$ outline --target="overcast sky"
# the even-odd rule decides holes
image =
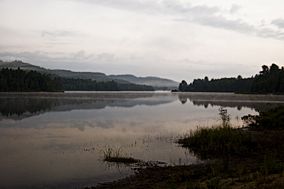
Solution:
[[[69,69],[79,71],[90,71],[103,72],[109,74],[118,74],[129,73],[141,76],[153,75],[174,79],[178,81],[182,79],[190,80],[206,76],[213,78],[228,76],[251,76],[258,72],[263,64],[270,64],[274,62],[282,66],[284,59],[284,0],[158,0],[8,0],[0,0],[0,59],[8,60],[19,59],[37,65],[49,68]]]

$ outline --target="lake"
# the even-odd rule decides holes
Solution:
[[[133,174],[131,167],[123,165],[107,163],[103,161],[104,151],[108,148],[119,150],[122,155],[129,156],[146,161],[159,161],[171,165],[177,165],[192,164],[200,162],[191,152],[178,146],[175,141],[180,137],[199,127],[210,127],[221,123],[218,111],[220,107],[226,108],[231,118],[231,123],[235,126],[242,126],[241,117],[248,114],[256,114],[260,111],[284,104],[284,96],[262,95],[243,95],[215,93],[178,93],[156,92],[67,92],[65,93],[0,93],[0,188],[80,188],[86,186],[93,186],[99,183],[111,181]]]

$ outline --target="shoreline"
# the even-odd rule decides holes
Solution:
[[[168,166],[164,167],[154,166],[143,169],[138,169],[134,175],[113,182],[103,183],[93,187],[86,187],[86,189],[100,189],[115,188],[119,189],[150,188],[173,188],[216,189],[220,188],[247,189],[253,188],[258,189],[266,189],[271,188],[276,189],[280,189],[284,188],[284,145],[282,142],[284,138],[283,120],[284,116],[284,107],[282,106],[265,112],[261,112],[259,116],[245,116],[241,118],[247,122],[247,127],[244,129],[235,128],[230,125],[230,117],[225,109],[220,109],[220,114],[223,124],[218,127],[204,128],[191,132],[189,136],[181,138],[176,142],[186,148],[187,148],[197,156],[201,160],[205,162],[196,165],[178,166]]]

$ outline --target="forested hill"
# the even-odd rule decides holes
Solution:
[[[284,68],[279,68],[279,65],[273,64],[269,67],[263,64],[261,72],[253,77],[249,78],[242,78],[241,76],[229,78],[213,79],[209,80],[207,76],[203,79],[195,79],[192,83],[188,84],[184,79],[179,85],[179,91],[186,92],[224,92],[247,93],[257,93],[266,94],[270,93],[277,94],[284,93]]]
[[[178,84],[178,82],[171,80],[163,78],[157,77],[139,77],[132,75],[126,74],[128,75],[106,75],[105,73],[97,72],[77,72],[68,70],[58,69],[48,69],[27,63],[17,60],[11,62],[7,62],[3,61],[0,60],[0,69],[6,68],[15,69],[21,68],[19,69],[30,71],[30,70],[37,71],[41,73],[55,75],[59,77],[65,78],[76,79],[85,79],[94,80],[98,82],[109,82],[114,81],[122,86],[126,86],[124,85],[128,83],[128,84],[141,85],[145,85],[154,87],[156,89],[171,89],[175,88]]]
[[[142,85],[149,85],[154,87],[158,89],[169,89],[176,88],[176,87],[178,84],[178,82],[168,79],[161,78],[155,77],[137,77],[133,75],[127,74],[125,75],[109,75],[109,77],[115,80],[123,80],[128,82],[137,84]]]
[[[22,70],[21,68],[15,69],[11,69],[5,68],[0,70],[0,92],[15,92],[48,91],[52,92],[59,91],[66,91],[70,90],[75,91],[150,91],[154,90],[153,87],[144,85],[138,85],[130,83],[118,83],[114,81],[96,82],[98,81],[87,79],[80,79],[64,78],[53,75],[45,74],[35,71]]]
[[[62,90],[62,88],[61,83],[57,80],[59,79],[52,78],[46,74],[42,74],[36,71],[26,71],[19,69],[15,70],[9,69],[1,69],[0,72],[0,92],[21,91],[58,91]]]

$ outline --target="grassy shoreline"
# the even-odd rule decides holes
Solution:
[[[164,167],[149,167],[145,169],[139,169],[135,175],[110,183],[105,183],[92,188],[166,188],[211,189],[228,188],[245,189],[249,188],[262,189],[270,188],[277,189],[284,188],[284,123],[284,108],[283,107],[260,113],[260,116],[246,116],[244,118],[248,125],[247,129],[233,128],[229,125],[230,119],[226,112],[220,113],[223,122],[222,126],[209,128],[201,128],[192,133],[188,136],[177,141],[182,147],[187,148],[202,160],[206,160],[205,163],[196,165]]]

